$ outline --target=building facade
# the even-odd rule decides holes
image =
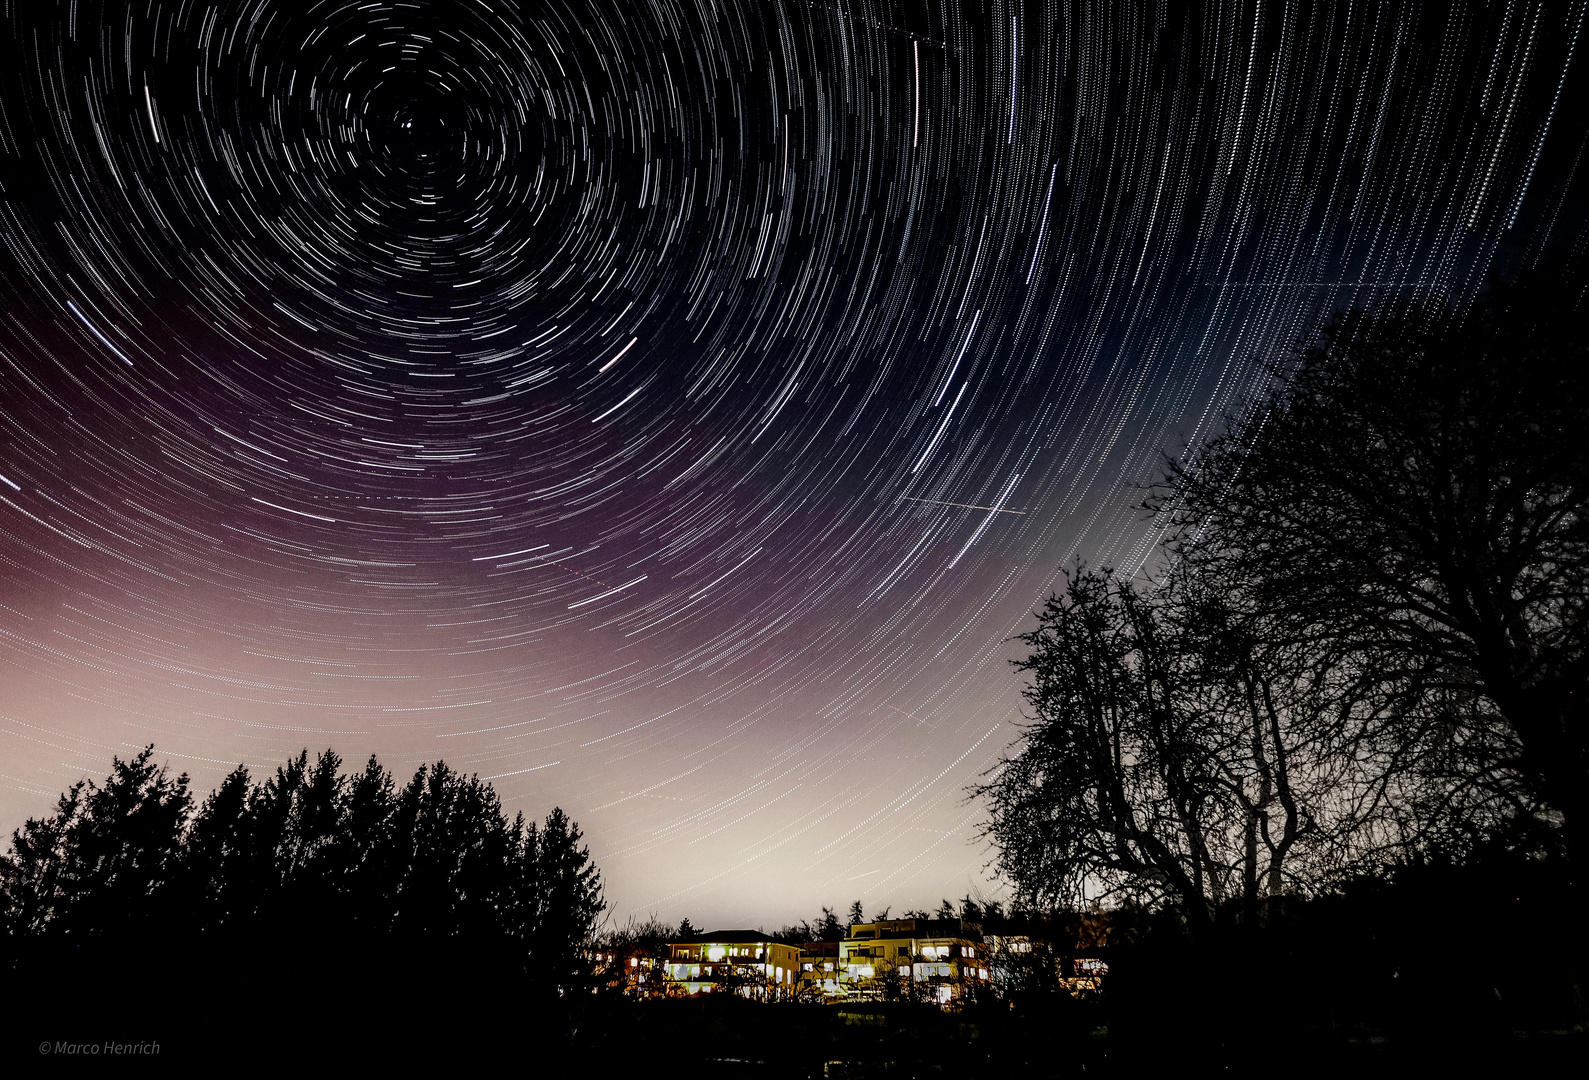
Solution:
[[[798,991],[803,999],[827,999],[840,997],[840,961],[841,941],[817,941],[801,944],[799,958]]]
[[[777,941],[762,932],[747,930],[727,930],[701,935],[687,942],[669,943],[669,954],[664,973],[673,992],[691,996],[702,993],[729,992],[760,1000],[775,1000],[795,996],[800,980],[800,947]]]
[[[953,919],[905,919],[852,924],[847,938],[840,943],[839,990],[843,996],[876,999],[905,998],[934,1000],[945,1004],[959,999],[989,978],[988,959],[979,924]]]
[[[985,938],[980,924],[956,918],[884,920],[852,924],[843,940],[791,944],[754,930],[718,931],[667,945],[668,957],[658,973],[671,995],[731,992],[759,1000],[910,1000],[952,1005],[995,981],[1007,982],[1013,973],[1003,970],[1033,948],[1028,938]],[[1095,990],[1105,967],[1096,960],[1078,961],[1074,982]]]

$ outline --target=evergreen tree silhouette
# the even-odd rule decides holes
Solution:
[[[11,850],[0,864],[0,930],[8,938],[75,936],[75,940],[124,937],[145,932],[181,852],[182,833],[192,802],[185,773],[173,779],[166,768],[154,764],[152,745],[127,762],[113,757],[112,772],[102,786],[83,780],[62,794],[49,818],[31,819],[13,834]]]
[[[397,984],[440,982],[468,985],[475,1000],[491,996],[502,979],[520,980],[528,991],[561,995],[591,982],[591,947],[604,905],[601,880],[577,825],[557,807],[539,828],[519,816],[510,823],[492,786],[440,762],[420,767],[402,790],[373,756],[357,774],[344,774],[340,757],[329,749],[312,760],[304,750],[257,784],[241,765],[196,806],[185,775],[173,778],[147,747],[129,762],[116,758],[104,783],[82,781],[63,793],[52,812],[17,829],[0,865],[0,967],[16,978],[50,972],[66,957],[98,943],[107,979],[132,978],[135,968],[111,946],[146,948],[156,939],[200,980],[234,968],[240,949],[262,949],[271,962],[251,983],[221,982],[260,1001],[284,994],[334,995],[349,979],[388,995]],[[337,978],[304,985],[300,968],[286,958],[326,944],[352,951],[356,966]]]

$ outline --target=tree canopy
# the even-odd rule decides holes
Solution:
[[[240,765],[202,803],[194,800],[186,775],[172,777],[147,747],[128,762],[117,758],[105,783],[79,782],[60,797],[53,812],[14,831],[10,851],[0,859],[0,938],[16,957],[58,941],[117,943],[158,938],[208,944],[309,940],[335,935],[366,946],[432,943],[487,951],[554,987],[571,988],[589,974],[586,950],[604,906],[600,878],[576,825],[555,808],[540,825],[507,818],[491,785],[439,763],[420,767],[402,788],[373,756],[356,775],[342,773],[340,758],[329,749],[311,761],[306,750],[259,783]]]
[[[1372,659],[1387,683],[1398,680],[1424,695],[1469,702],[1448,712],[1453,741],[1475,743],[1474,775],[1525,777],[1559,819],[1580,860],[1589,801],[1589,619],[1589,440],[1589,344],[1583,267],[1559,263],[1495,286],[1468,306],[1431,302],[1352,312],[1328,326],[1318,342],[1281,368],[1276,390],[1183,468],[1175,469],[1158,507],[1172,518],[1171,556],[1222,588],[1235,590],[1329,656]],[[1507,730],[1501,739],[1483,728],[1492,717]]]
[[[986,831],[1023,902],[1043,906],[1119,897],[1174,905],[1195,928],[1227,909],[1253,916],[1273,897],[1314,892],[1370,867],[1521,830],[1583,858],[1583,823],[1589,811],[1588,519],[1589,342],[1582,271],[1562,268],[1496,286],[1469,304],[1424,302],[1353,311],[1326,326],[1314,342],[1274,368],[1274,389],[1184,465],[1175,465],[1148,505],[1165,520],[1168,538],[1150,581],[1078,568],[1026,636],[1028,728],[980,789],[991,811]]]
[[[1421,839],[1442,819],[1414,772],[1399,767],[1403,701],[1349,666],[1318,668],[1295,642],[1271,639],[1226,597],[1206,594],[1178,578],[1144,590],[1106,573],[1080,570],[1040,613],[1037,628],[1020,638],[1031,650],[1016,666],[1030,674],[1025,696],[1031,715],[1024,738],[979,789],[993,814],[987,828],[1019,903],[1040,910],[1117,900],[1174,905],[1194,927],[1210,925],[1220,910],[1232,907],[1250,919],[1262,904],[1286,894],[1303,893]],[[1482,809],[1468,798],[1463,810]]]

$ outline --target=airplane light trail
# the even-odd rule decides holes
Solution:
[[[1024,515],[1028,512],[1023,510],[1013,510],[996,507],[911,497],[899,496],[899,501],[909,501],[929,504],[990,511],[1009,514]]]

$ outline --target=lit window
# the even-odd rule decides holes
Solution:
[[[806,963],[802,963],[801,970],[806,971],[814,971],[814,964],[808,962]]]
[[[707,958],[712,961],[719,961],[723,959],[726,954],[725,948],[719,945],[715,945],[708,948],[706,952]]]

